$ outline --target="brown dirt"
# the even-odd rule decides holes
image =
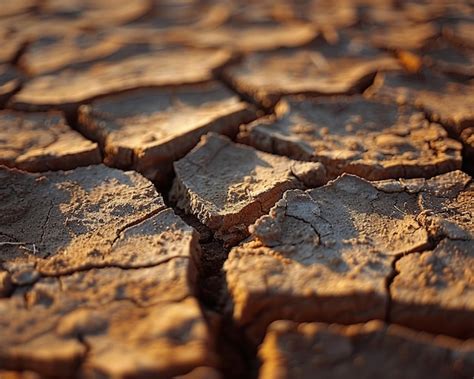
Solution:
[[[5,0],[0,6],[0,341],[0,379],[70,378],[75,379],[135,378],[236,379],[373,377],[406,378],[471,378],[474,372],[473,328],[474,166],[473,4],[465,0],[408,1],[326,0],[195,1],[149,0]]]

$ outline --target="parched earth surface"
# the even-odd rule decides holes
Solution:
[[[310,0],[297,1],[17,0],[0,4],[0,379],[77,378],[285,379],[302,378],[473,378],[474,368],[474,9],[471,1]]]

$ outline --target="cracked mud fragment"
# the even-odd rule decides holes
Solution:
[[[316,29],[310,24],[295,23],[291,24],[263,23],[255,23],[224,25],[214,29],[205,29],[197,28],[191,31],[188,29],[173,33],[173,39],[178,42],[186,44],[195,47],[218,48],[222,47],[229,48],[239,52],[263,51],[276,49],[282,47],[294,47],[306,44],[315,38],[317,34]]]
[[[438,35],[438,31],[435,25],[430,23],[424,23],[420,24],[416,23],[403,23],[387,26],[381,26],[372,28],[368,28],[369,37],[374,46],[385,49],[394,50],[410,50],[423,48],[426,44],[432,40]]]
[[[443,238],[448,238],[454,240],[459,240],[474,241],[474,184],[470,176],[460,171],[455,171],[438,176],[426,181],[413,179],[411,182],[414,187],[421,185],[418,202],[423,212],[419,216],[421,221],[425,226],[432,237],[437,241]]]
[[[100,163],[101,159],[99,149],[97,144],[87,140],[67,125],[63,116],[59,113],[23,113],[8,111],[0,111],[0,164],[10,167],[15,167],[23,170],[36,172],[52,170],[64,170]]]
[[[244,327],[248,336],[256,343],[260,340],[268,324],[277,319],[290,319],[296,321],[321,321],[347,324],[385,318],[389,297],[386,286],[393,273],[392,265],[397,257],[427,248],[432,238],[464,236],[472,234],[472,190],[463,188],[471,177],[458,171],[426,180],[422,179],[390,180],[371,183],[355,176],[345,175],[320,188],[306,191],[288,191],[269,213],[259,219],[250,227],[251,239],[232,249],[224,266],[233,307],[233,317],[238,324]],[[424,296],[421,289],[416,296]]]
[[[419,203],[423,211],[419,216],[420,221],[425,224],[430,234],[437,240],[444,238],[434,249],[402,257],[396,263],[396,275],[390,287],[392,302],[390,317],[391,321],[427,331],[452,335],[461,338],[474,337],[474,330],[472,320],[474,313],[474,304],[473,300],[474,288],[472,267],[474,267],[474,185],[471,178],[465,174],[450,173],[431,180],[432,184],[424,187],[419,197]]]
[[[357,92],[367,86],[378,71],[398,69],[398,64],[393,58],[379,51],[370,48],[359,41],[347,41],[347,35],[343,40],[336,45],[330,45],[317,41],[308,48],[279,50],[274,52],[258,53],[247,56],[242,62],[229,67],[224,72],[224,76],[239,92],[253,99],[265,107],[271,107],[283,95],[305,93],[327,95],[348,94]]]
[[[409,106],[403,106],[354,96],[356,97],[336,97],[332,99],[310,99],[288,98],[280,102],[276,107],[276,116],[270,116],[241,127],[239,139],[243,142],[265,151],[307,161],[320,161],[325,165],[329,175],[334,177],[346,172],[372,180],[405,177],[428,177],[461,168],[461,143],[447,138],[447,133],[440,125],[428,122],[422,113]]]
[[[416,329],[456,336],[460,338],[474,337],[474,328],[472,321],[474,314],[474,239],[464,241],[443,240],[433,251],[411,254],[400,259],[396,264],[396,269],[399,273],[395,278],[390,288],[392,299],[390,318],[392,322],[409,326]],[[474,216],[471,211],[471,218]],[[473,202],[474,197],[470,197]]]
[[[410,103],[415,105],[424,111],[432,121],[440,123],[457,136],[466,128],[473,125],[474,121],[474,108],[473,104],[474,88],[473,84],[461,84],[450,80],[443,76],[425,70],[417,74],[397,73],[383,73],[378,75],[373,86],[367,90],[367,94],[371,96],[388,99],[395,100],[400,103]]]
[[[174,237],[167,233],[153,237],[152,230],[159,225],[166,213],[159,213],[166,208],[163,201],[149,181],[138,174],[130,172],[124,172],[100,165],[81,168],[65,172],[51,172],[44,175],[32,174],[1,168],[0,194],[2,201],[0,205],[1,244],[3,267],[12,273],[14,279],[20,284],[32,280],[40,274],[49,275],[58,275],[73,272],[77,270],[110,265],[117,265],[121,267],[132,267],[157,264],[167,255],[161,254],[161,247],[170,244]],[[140,252],[130,249],[131,244],[151,242],[155,249],[150,248]],[[164,249],[168,254],[172,249]]]
[[[348,326],[318,323],[296,323],[288,321],[276,321],[269,327],[265,340],[258,352],[263,362],[258,379],[315,378],[338,378],[356,376],[361,379],[379,377],[396,379],[401,377],[412,379],[427,377],[440,379],[449,378],[468,378],[473,374],[474,342],[465,342],[445,337],[436,337],[394,325],[387,325],[377,321]]]
[[[193,215],[215,232],[215,236],[229,245],[240,240],[248,235],[247,227],[271,208],[286,190],[294,188],[312,187],[324,184],[326,176],[325,170],[321,163],[292,161],[286,158],[260,152],[250,147],[234,143],[226,137],[210,133],[202,138],[200,143],[184,158],[174,164],[176,175],[170,195],[173,201],[177,202],[178,207]]]
[[[226,62],[230,57],[229,52],[212,50],[174,49],[171,51],[165,50],[153,53],[131,57],[120,61],[94,65],[88,69],[80,71],[65,70],[55,75],[40,76],[29,81],[11,101],[12,107],[17,108],[31,110],[75,104],[103,95],[142,87],[175,85],[202,82],[212,78],[212,71]],[[181,62],[177,66],[176,62]]]
[[[150,182],[136,173],[119,171],[102,166],[92,166],[67,172],[48,173],[42,176],[6,169],[0,169],[1,226],[0,245],[3,287],[13,292],[10,297],[0,299],[0,367],[13,370],[33,370],[45,376],[65,377],[81,371],[88,377],[106,376],[119,377],[147,375],[167,377],[186,373],[198,367],[213,367],[215,363],[211,345],[212,339],[194,295],[200,249],[196,232],[166,207]]]
[[[15,62],[20,59],[31,43],[41,40],[45,41],[50,37],[52,41],[79,32],[78,25],[71,20],[62,18],[53,19],[32,13],[26,13],[15,17],[0,19],[0,33],[7,44],[7,50],[0,53],[0,57],[14,47],[10,44],[17,44],[19,48],[16,53],[11,62]]]
[[[232,136],[237,133],[239,125],[256,118],[256,109],[242,101],[218,82],[209,82],[202,84],[160,89],[141,89],[97,100],[79,108],[79,127],[84,134],[99,142],[105,151],[105,163],[117,167],[137,170],[149,178],[158,182],[167,180],[172,169],[172,162],[184,156],[198,142],[201,135],[211,131]]]
[[[45,74],[65,68],[78,68],[88,62],[105,58],[117,51],[121,48],[124,42],[117,34],[109,33],[98,33],[94,34],[65,32],[67,34],[54,36],[50,35],[42,38],[38,38],[28,45],[27,49],[21,56],[18,63],[28,74],[33,76]]]
[[[63,33],[59,33],[55,30],[41,31],[26,37],[30,42],[20,57],[17,64],[27,73],[32,76],[56,73],[60,70],[67,69],[84,70],[99,62],[103,64],[108,64],[146,53],[154,54],[165,48],[171,48],[172,41],[168,33],[146,29],[126,27],[114,28],[103,30],[85,31],[64,27]],[[25,31],[21,30],[16,33],[21,36]]]

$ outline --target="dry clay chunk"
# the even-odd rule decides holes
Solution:
[[[428,122],[422,113],[408,106],[401,106],[356,96],[320,100],[291,98],[278,104],[276,117],[270,117],[242,127],[240,138],[243,142],[262,150],[296,159],[322,162],[327,168],[329,175],[335,177],[345,172],[372,180],[405,177],[428,177],[461,168],[461,144],[446,137],[447,133],[440,125]]]
[[[438,31],[434,24],[428,23],[424,23],[420,24],[416,23],[402,23],[388,26],[386,25],[376,28],[370,28],[366,31],[370,34],[369,38],[374,46],[392,50],[406,50],[419,49],[425,46],[428,42],[436,37],[438,33]]]
[[[322,48],[317,47],[313,48],[279,50],[274,52],[256,53],[248,56],[240,63],[227,68],[224,73],[226,79],[241,93],[245,94],[266,107],[272,107],[280,96],[289,94],[312,93],[328,95],[345,94],[356,92],[365,87],[379,70],[397,69],[398,65],[394,59],[381,53],[374,54],[352,53],[351,48],[333,46]]]
[[[170,88],[141,89],[97,100],[88,105],[81,106],[79,113],[80,127],[83,133],[97,141],[105,148],[105,163],[122,168],[132,168],[142,173],[150,179],[157,180],[169,173],[173,161],[183,157],[199,140],[200,136],[210,131],[232,135],[235,135],[240,124],[256,118],[255,110],[217,82],[209,82],[205,84],[182,86]]]
[[[63,172],[49,172],[42,176],[0,167],[0,262],[4,268],[12,273],[12,282],[22,285],[35,280],[39,274],[57,275],[81,269],[111,265],[130,267],[155,264],[169,258],[168,254],[174,251],[179,254],[178,244],[176,251],[171,246],[183,236],[180,231],[166,226],[166,212],[162,197],[158,194],[151,182],[134,172],[124,172],[99,165]],[[156,234],[156,227],[162,232]],[[136,250],[143,245],[143,251]]]
[[[211,50],[176,49],[131,57],[121,61],[104,63],[95,65],[86,70],[78,71],[65,70],[55,75],[40,76],[29,81],[12,100],[12,107],[33,109],[72,104],[76,104],[98,96],[140,87],[174,85],[200,82],[211,79],[213,70],[226,62],[230,56],[228,52]]]
[[[200,28],[184,30],[175,33],[174,38],[178,41],[188,44],[195,47],[222,47],[244,52],[270,50],[282,47],[294,47],[306,44],[316,37],[317,33],[315,28],[311,24],[291,23],[293,24],[261,23],[239,24],[234,24],[226,25],[213,29],[206,29]]]
[[[378,321],[348,326],[318,323],[296,323],[288,321],[276,321],[269,328],[264,342],[259,351],[259,355],[263,362],[258,379],[288,379],[292,378],[307,379],[319,378],[332,379],[355,376],[362,379],[382,377],[393,379],[405,378],[414,379],[429,377],[438,379],[457,378],[468,378],[472,375],[474,352],[474,341],[461,341],[445,337],[435,337],[428,334],[416,332],[396,325],[386,325]]]
[[[474,317],[474,240],[459,241],[443,240],[433,251],[411,254],[401,258],[396,264],[396,269],[399,273],[395,278],[390,288],[392,299],[390,318],[392,322],[409,326],[418,329],[457,336],[458,338],[474,337],[474,326],[472,321]],[[474,206],[470,216],[474,219]],[[470,201],[474,201],[473,196]]]
[[[10,167],[14,167],[29,171],[65,170],[88,165],[101,163],[101,155],[97,144],[87,140],[67,125],[63,116],[59,113],[22,113],[7,111],[0,111],[0,164]]]
[[[393,272],[392,265],[396,257],[425,249],[429,245],[430,237],[437,238],[460,236],[472,239],[472,189],[463,189],[471,179],[459,170],[430,179],[389,180],[371,183],[354,176],[344,175],[323,187],[306,191],[288,191],[267,216],[263,216],[250,227],[251,240],[233,248],[224,266],[229,290],[232,298],[234,319],[245,328],[252,339],[258,342],[270,322],[280,319],[352,323],[376,319],[385,319],[388,296],[386,284]],[[415,298],[424,296],[421,290]]]
[[[228,244],[236,242],[248,235],[247,227],[271,208],[286,190],[294,188],[301,188],[305,185],[310,186],[317,186],[325,183],[325,169],[320,163],[292,161],[286,158],[263,153],[247,146],[236,144],[226,137],[210,133],[202,138],[200,143],[186,156],[174,164],[176,176],[171,192],[171,198],[177,202],[178,207],[195,216],[204,224],[216,232],[216,237]]]
[[[428,179],[401,179],[397,181],[389,180],[374,182],[375,186],[382,191],[391,194],[407,192],[418,197],[417,201],[420,209],[417,219],[424,227],[432,238],[436,241],[440,241],[445,238],[453,240],[460,240],[469,241],[474,240],[474,184],[471,177],[462,171],[454,171]]]
[[[447,237],[432,250],[403,257],[396,263],[397,274],[390,288],[392,299],[390,319],[394,322],[429,331],[451,335],[463,338],[474,336],[474,329],[472,322],[474,315],[474,271],[474,184],[471,178],[465,174],[450,173],[433,179],[425,183],[419,197],[419,203],[423,210],[419,217],[420,221],[427,226],[430,234],[437,240]]]
[[[469,176],[459,171],[456,171],[427,180],[418,180],[400,181],[398,187],[388,182],[378,182],[379,186],[388,192],[406,191],[418,193],[418,203],[422,211],[417,218],[435,241],[441,241],[433,250],[409,255],[400,258],[396,263],[396,275],[390,287],[392,301],[390,316],[391,321],[431,332],[450,335],[461,338],[474,337],[474,330],[472,320],[474,316],[473,283],[474,221],[474,184]]]
[[[400,103],[407,103],[414,104],[428,114],[431,120],[440,123],[449,128],[452,133],[459,135],[463,129],[473,125],[474,121],[474,85],[466,85],[453,82],[439,75],[427,71],[423,71],[417,74],[397,73],[384,73],[377,76],[373,87],[368,89],[368,95],[395,100]]]
[[[424,212],[420,215],[420,219],[425,225],[429,232],[436,240],[440,240],[445,237],[454,240],[459,240],[474,241],[474,184],[470,176],[460,171],[454,171],[425,181],[423,186],[419,195],[419,204]],[[413,180],[412,183],[417,183],[417,180]]]
[[[85,33],[72,33],[70,32],[64,35],[50,36],[39,38],[28,45],[27,49],[21,56],[18,63],[29,74],[33,76],[49,73],[67,67],[74,66],[106,57],[119,50],[123,42],[116,34],[110,33],[94,33],[93,35]]]

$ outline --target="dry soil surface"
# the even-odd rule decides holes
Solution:
[[[391,378],[473,378],[474,370],[474,6],[467,0],[405,1],[328,0],[194,1],[140,0],[10,0],[0,5],[0,379],[98,379],[165,378],[196,379]]]

